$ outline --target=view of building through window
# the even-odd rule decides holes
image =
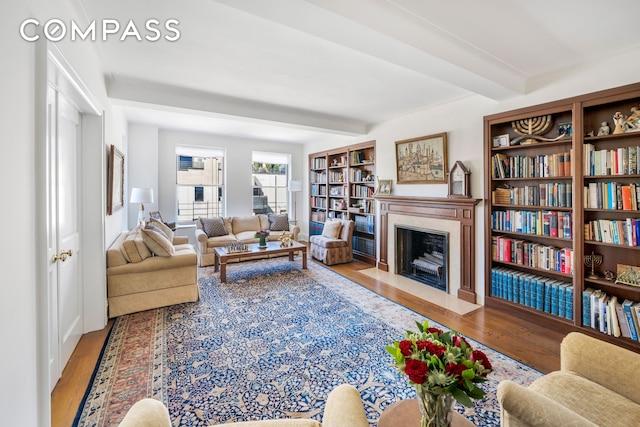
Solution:
[[[289,156],[275,153],[264,153],[254,152],[252,157],[253,205],[253,214],[284,213],[289,213],[289,204],[287,186],[289,174]]]
[[[177,222],[181,223],[192,222],[201,217],[224,216],[224,185],[223,181],[224,153],[220,150],[213,150],[209,153],[205,150],[195,153],[187,149],[177,150]]]

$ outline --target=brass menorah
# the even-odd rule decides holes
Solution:
[[[523,145],[530,144],[540,141],[554,141],[562,138],[566,135],[562,134],[555,138],[548,138],[541,136],[543,134],[548,131],[552,124],[552,115],[546,115],[513,121],[512,122],[512,127],[517,134],[522,136],[516,138],[511,141],[511,145],[515,145],[519,143]]]
[[[599,277],[595,272],[595,267],[601,265],[602,261],[602,255],[596,254],[592,251],[591,255],[584,255],[584,263],[586,266],[591,268],[591,274],[587,278],[594,279],[598,279]]]

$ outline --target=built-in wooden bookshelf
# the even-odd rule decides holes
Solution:
[[[640,266],[640,163],[640,129],[627,128],[615,134],[614,113],[619,112],[628,117],[640,106],[640,83],[484,117],[485,151],[485,236],[486,248],[485,305],[505,310],[563,331],[579,330],[640,352],[640,342],[632,337],[616,336],[617,329],[632,320],[640,337],[640,287],[605,279],[605,272],[617,273],[618,264]],[[622,319],[625,300],[631,305],[628,318]],[[595,255],[596,264],[593,268],[598,278],[591,277],[591,255]],[[609,133],[601,129],[604,121],[609,128]]]
[[[373,195],[375,191],[375,140],[323,152],[309,154],[309,177],[310,193],[309,204],[310,208],[309,229],[310,235],[321,234],[326,218],[347,218],[353,220],[355,224],[354,234],[352,242],[354,257],[375,266],[376,260],[376,245],[375,228],[376,216]]]

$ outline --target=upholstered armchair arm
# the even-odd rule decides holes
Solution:
[[[208,238],[207,234],[202,229],[198,228],[196,228],[195,233],[196,241],[201,245],[204,247],[206,246]]]
[[[119,427],[172,427],[168,411],[164,404],[159,401],[154,399],[147,398],[139,401],[130,408],[125,417],[119,425]]]
[[[369,426],[359,392],[353,386],[346,384],[342,384],[331,391],[327,399],[324,412],[322,424],[323,427],[367,427]]]
[[[174,236],[173,239],[173,245],[186,244],[188,244],[189,243],[188,238],[187,236]]]
[[[292,227],[290,227],[290,231],[292,235],[292,239],[295,241],[298,241],[299,231],[300,233],[300,227],[296,225]]]
[[[511,381],[501,381],[498,386],[497,395],[501,410],[501,427],[597,427],[597,425],[578,414],[550,399],[528,388],[519,385]]]
[[[601,385],[606,388],[622,395],[635,402],[640,403],[640,359],[640,354],[581,333],[572,332],[563,339],[561,346],[561,370],[570,371]]]

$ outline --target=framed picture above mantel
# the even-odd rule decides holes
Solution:
[[[442,184],[446,183],[446,169],[447,161],[446,157],[447,137],[447,133],[441,133],[410,139],[396,141],[396,154],[397,184]]]

